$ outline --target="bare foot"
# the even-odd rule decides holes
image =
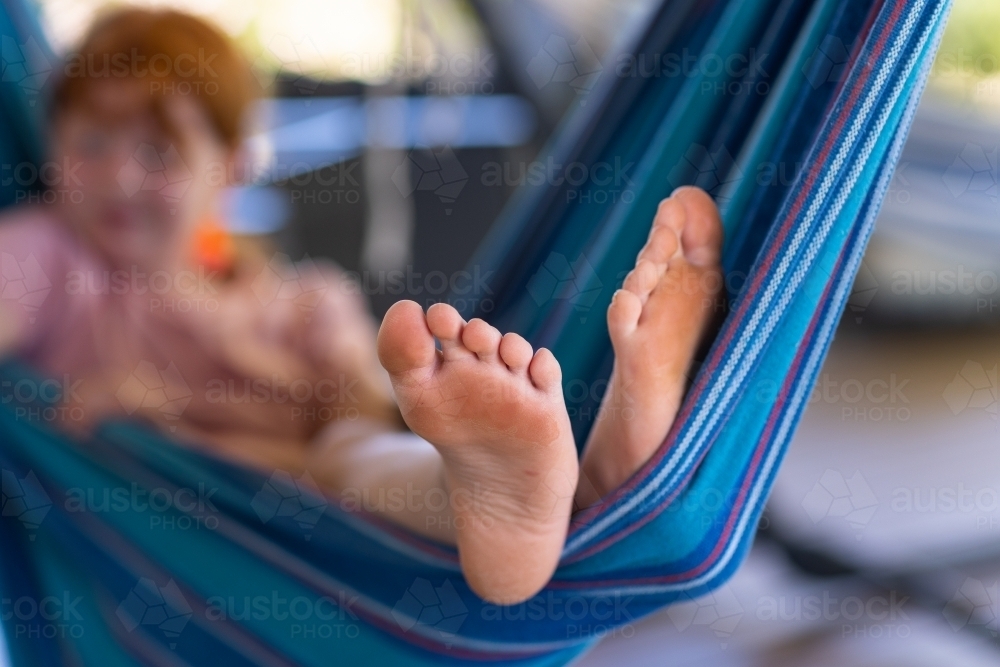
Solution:
[[[636,265],[614,296],[607,314],[609,332],[615,352],[615,364],[602,407],[585,449],[581,465],[582,482],[577,494],[577,503],[586,508],[623,483],[653,456],[669,431],[683,399],[687,375],[695,353],[713,313],[723,283],[719,263],[723,230],[715,204],[703,190],[684,186],[660,204],[646,245],[639,254]]]
[[[437,448],[443,460],[443,475],[454,513],[455,535],[463,570],[472,589],[487,600],[510,604],[529,598],[548,582],[554,571],[566,537],[578,473],[576,452],[561,389],[561,369],[549,350],[532,351],[531,345],[517,334],[502,334],[482,320],[463,321],[457,311],[447,304],[432,305],[425,316],[419,304],[405,300],[394,305],[386,314],[378,338],[379,359],[389,373],[403,417],[410,428]],[[442,349],[435,349],[435,337]]]

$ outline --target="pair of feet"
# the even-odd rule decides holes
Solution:
[[[503,334],[479,318],[466,323],[452,306],[437,303],[425,312],[411,300],[397,303],[387,312],[378,336],[378,356],[390,376],[402,415],[412,431],[435,446],[442,460],[444,482],[451,500],[457,546],[464,574],[473,590],[490,601],[512,603],[527,599],[548,582],[557,566],[574,505],[589,506],[627,480],[654,454],[671,427],[683,397],[687,371],[715,307],[721,284],[718,266],[722,232],[716,206],[703,191],[683,187],[661,203],[644,249],[608,308],[607,323],[615,354],[614,370],[581,462],[576,450],[563,397],[560,366],[550,351],[533,347],[516,333]]]

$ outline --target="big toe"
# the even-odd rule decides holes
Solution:
[[[719,264],[723,237],[723,230],[717,206],[708,194],[702,189],[688,186],[677,189],[673,195],[683,206],[686,213],[683,231],[681,233],[682,248],[686,259],[693,264],[705,268]]]
[[[400,301],[390,307],[384,318],[378,334],[377,346],[379,358],[384,368],[391,374],[397,374],[432,365],[436,360],[436,351],[434,339],[428,327],[424,313],[420,305],[412,301]]]

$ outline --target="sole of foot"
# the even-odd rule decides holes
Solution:
[[[716,205],[703,190],[683,186],[660,204],[646,243],[621,288],[615,294],[607,313],[608,329],[616,356],[611,380],[582,459],[581,472],[583,477],[576,503],[587,507],[622,484],[653,456],[669,432],[683,399],[693,358],[710,322],[723,306],[720,300],[723,280],[719,265],[723,230]]]
[[[510,604],[528,599],[546,584],[555,570],[567,533],[578,474],[577,455],[563,398],[559,363],[547,349],[533,351],[529,342],[515,334],[503,334],[479,318],[466,323],[452,306],[435,303],[425,314],[418,304],[406,300],[392,306],[385,316],[378,338],[379,359],[389,374],[402,415],[412,431],[434,445],[442,457],[444,482],[453,512],[456,542],[466,579],[475,592],[491,602]]]

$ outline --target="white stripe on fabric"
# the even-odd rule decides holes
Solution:
[[[765,314],[807,233],[818,210],[827,197],[859,135],[894,68],[919,16],[927,2],[921,0],[904,22],[865,98],[859,113],[855,116],[845,140],[840,140],[839,149],[820,186],[817,194],[783,255],[778,268],[774,271],[763,296],[759,299],[749,323],[740,334],[739,342],[727,353],[724,367],[717,378],[707,400],[686,431],[686,436],[660,472],[643,486],[629,501],[574,539],[566,548],[567,553],[580,548],[584,543],[603,531],[649,497],[655,494],[667,478],[683,475],[696,457],[690,457],[680,469],[674,469],[679,459],[686,453],[695,438],[703,442],[720,417],[721,408],[714,406],[723,385],[728,382],[723,398],[723,406],[729,405],[791,301],[791,293],[798,288],[829,233],[833,218],[839,214],[850,190],[842,188],[833,203],[834,209],[827,215],[806,252],[807,262],[803,262],[792,275],[789,283],[778,300],[778,306],[765,320]],[[853,187],[875,142],[869,139],[862,148],[865,160],[857,159],[848,177]],[[894,104],[905,81],[905,77],[892,96]],[[705,432],[698,433],[698,429],[707,418],[708,424]],[[735,365],[739,365],[735,379],[729,383]],[[756,330],[763,318],[764,325],[763,333]],[[918,48],[908,66],[921,54]],[[883,114],[879,127],[883,126],[887,114]],[[750,355],[742,355],[749,343]]]
[[[764,487],[775,465],[781,446],[772,446],[747,502],[725,552],[715,566],[699,577],[686,582],[653,586],[616,587],[610,590],[623,595],[635,595],[687,590],[704,585],[723,572],[733,558],[755,508],[764,494]],[[901,94],[916,62],[923,52],[932,31],[940,29],[943,25],[940,20],[947,2],[938,3],[933,16],[906,66],[907,76],[901,77],[894,89],[890,101],[885,107],[875,127],[879,129],[873,136],[877,137],[886,122]],[[810,387],[802,381],[796,388],[790,408],[785,409],[774,443],[780,443],[788,438],[796,414]],[[832,337],[834,327],[839,318],[832,311],[813,345],[807,366],[809,372],[801,377],[810,377],[822,356],[828,342]],[[907,33],[912,32],[918,14],[922,13],[926,0],[922,0],[917,11],[910,16],[905,25]],[[837,297],[843,299],[843,293],[852,282],[845,273],[837,291]]]

